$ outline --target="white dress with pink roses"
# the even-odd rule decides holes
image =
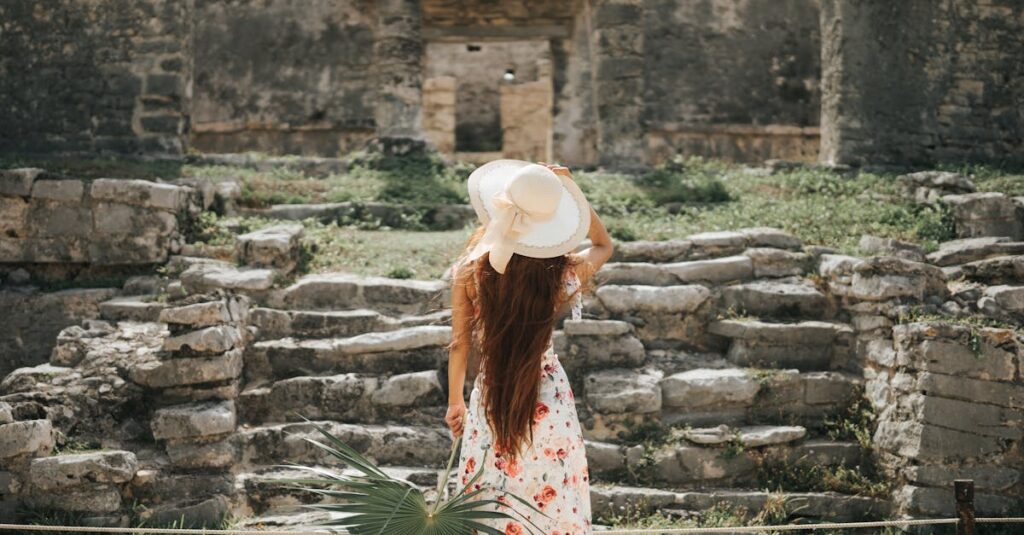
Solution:
[[[494,455],[491,433],[481,401],[482,372],[477,375],[467,409],[459,467],[460,488],[475,476],[485,458],[488,465],[475,484],[488,489],[482,495],[510,504],[515,513],[506,507],[504,511],[517,517],[517,512],[526,515],[546,535],[588,535],[592,533],[588,467],[583,439],[570,384],[553,348],[549,346],[543,357],[543,367],[533,430],[533,444],[512,461]],[[529,523],[522,521],[492,520],[484,522],[510,535],[526,534],[537,531]],[[516,500],[505,497],[504,493],[510,493],[529,501],[547,516],[540,515]],[[578,292],[572,302],[572,318],[580,319],[582,302]],[[567,282],[567,291],[571,294],[579,288],[579,280],[572,273]]]

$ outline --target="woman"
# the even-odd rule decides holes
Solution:
[[[609,234],[565,168],[501,159],[478,168],[469,179],[470,198],[483,224],[471,239],[465,255],[453,269],[452,315],[453,335],[449,360],[449,406],[445,420],[456,437],[464,434],[458,472],[463,485],[483,469],[478,485],[487,488],[485,496],[513,506],[505,510],[521,521],[493,520],[487,523],[507,534],[530,533],[538,526],[545,535],[575,535],[592,533],[587,461],[572,390],[550,342],[555,322],[563,306],[570,303],[574,319],[581,317],[581,291],[613,252]],[[475,379],[468,407],[464,403],[464,381],[471,347],[480,355],[479,372]],[[506,496],[507,492],[531,502],[543,515]],[[573,253],[585,236],[593,243],[584,251]]]

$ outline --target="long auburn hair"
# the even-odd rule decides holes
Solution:
[[[570,266],[570,257],[566,255],[542,259],[513,254],[504,274],[496,273],[486,254],[467,266],[471,270],[477,292],[472,327],[474,340],[482,358],[484,379],[481,392],[492,434],[496,455],[518,456],[525,441],[531,442],[542,371],[542,358],[551,336],[561,306],[566,302],[565,275]],[[467,250],[471,249],[482,233],[482,227],[471,238]]]

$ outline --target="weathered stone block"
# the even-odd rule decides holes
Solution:
[[[935,462],[958,461],[965,459],[979,458],[1004,451],[1002,441],[996,437],[975,435],[971,433],[939,427],[905,419],[896,419],[882,412],[873,440],[876,446],[906,458],[915,459],[919,462]],[[895,410],[894,406],[885,410]]]
[[[648,413],[660,411],[661,406],[661,390],[658,383],[661,378],[661,372],[655,371],[649,372],[624,369],[611,369],[592,373],[587,376],[585,382],[586,400],[596,411],[604,413]]]
[[[126,451],[104,451],[102,452],[61,455],[33,460],[30,466],[29,479],[31,486],[40,490],[57,490],[80,486],[91,486],[97,484],[117,484],[131,481],[138,469],[138,463],[134,453]]]
[[[169,234],[177,230],[177,220],[174,214],[165,211],[113,202],[97,202],[93,209],[93,220],[94,228],[97,233],[118,235],[129,234]]]
[[[583,319],[579,320],[565,319],[563,326],[563,330],[567,336],[600,336],[613,337],[629,334],[632,330],[631,326],[626,322],[613,320],[595,320]]]
[[[231,313],[228,300],[217,300],[217,301],[198,303],[183,306],[167,308],[161,311],[159,321],[166,323],[178,325],[186,325],[196,327],[206,327],[230,323],[234,321],[245,321],[243,317],[236,318]],[[244,303],[239,303],[236,307],[240,313],[243,308],[247,311],[248,307],[248,300],[243,298]]]
[[[133,382],[151,388],[162,388],[224,381],[240,377],[244,363],[241,349],[235,349],[218,356],[193,358],[175,358],[159,361],[152,361],[132,366],[129,370],[129,376]]]
[[[989,465],[969,466],[915,465],[906,468],[904,472],[910,481],[926,486],[946,488],[951,488],[956,479],[970,479],[974,481],[976,488],[983,490],[1007,490],[1018,484],[1021,480],[1021,471],[1010,467]]]
[[[756,469],[756,461],[745,455],[727,457],[722,455],[719,449],[684,446],[666,449],[655,453],[652,474],[659,481],[676,484],[681,484],[719,480],[727,481],[750,477]]]
[[[749,406],[754,400],[760,387],[756,378],[741,369],[697,369],[668,376],[661,381],[661,388],[664,406],[687,410],[695,410],[718,406]]]
[[[641,241],[617,243],[611,260],[619,262],[649,262],[660,263],[677,261],[685,258],[692,248],[692,243],[687,240]]]
[[[751,248],[744,251],[744,255],[752,260],[754,276],[758,278],[769,277],[782,277],[803,275],[809,268],[812,260],[811,256],[804,253],[794,252],[772,248]]]
[[[803,283],[766,281],[757,281],[749,283],[726,287],[722,291],[722,305],[724,309],[762,317],[797,316],[827,318],[833,315],[833,308],[827,297],[812,285]]]
[[[957,195],[943,196],[942,201],[951,206],[956,222],[957,235],[962,238],[967,238],[991,236],[1005,236],[1015,240],[1021,239],[1024,235],[1024,229],[1016,214],[1016,208],[1012,200],[1001,193],[993,192]]]
[[[596,277],[600,284],[638,285],[661,286],[668,286],[678,283],[677,279],[665,271],[661,265],[646,263],[616,262],[605,264],[598,272]]]
[[[120,490],[108,485],[97,485],[90,488],[73,489],[69,491],[57,493],[49,492],[41,492],[32,494],[27,500],[35,507],[73,512],[90,513],[110,513],[119,510],[122,504]]]
[[[84,190],[84,186],[81,180],[37,180],[33,183],[31,196],[34,198],[65,202],[77,203],[82,201]]]
[[[297,266],[301,256],[301,239],[304,233],[302,225],[294,224],[289,224],[270,227],[238,236],[236,243],[236,256],[241,264],[258,267],[273,268],[279,269],[287,273],[293,271]]]
[[[388,407],[406,407],[421,406],[440,403],[443,398],[440,380],[436,371],[430,370],[392,376],[381,384],[379,389],[371,394],[371,401],[376,405]]]
[[[0,402],[0,425],[7,424],[13,422],[14,420],[12,412],[12,408],[9,403],[4,402]]]
[[[807,429],[801,426],[750,426],[739,429],[739,440],[745,447],[756,447],[783,444],[799,440],[805,437],[807,433]]]
[[[75,204],[68,204],[34,198],[30,203],[28,218],[30,235],[41,237],[88,237],[92,232],[92,211],[86,206]]]
[[[591,472],[596,473],[605,473],[617,471],[625,467],[625,448],[621,445],[585,440],[585,445],[588,467]]]
[[[238,461],[239,454],[238,447],[231,438],[209,443],[182,442],[172,441],[167,444],[166,451],[171,462],[176,467],[186,469],[222,468],[230,467]]]
[[[721,258],[664,264],[661,269],[677,278],[679,282],[690,283],[704,281],[714,283],[720,283],[746,280],[754,276],[754,267],[751,258],[747,256],[733,256]]]
[[[26,197],[30,196],[34,181],[41,175],[45,173],[44,169],[32,168],[22,168],[16,169],[0,170],[0,195],[7,196],[15,196]]]
[[[29,232],[28,223],[28,216],[29,202],[25,199],[17,197],[10,197],[0,196],[0,236],[15,237],[22,237],[27,236]]]
[[[599,288],[596,294],[601,303],[611,312],[619,314],[637,312],[672,313],[689,313],[694,311],[710,298],[711,294],[707,287],[695,285],[658,287],[650,286],[624,286],[610,285]]]
[[[202,293],[220,289],[227,290],[261,291],[270,289],[273,285],[277,274],[271,269],[238,269],[233,267],[214,264],[195,264],[182,273],[180,277],[184,289],[191,293]]]
[[[231,401],[188,404],[160,409],[155,412],[151,423],[154,439],[161,440],[188,439],[226,434],[234,431],[236,424],[235,404]]]
[[[35,457],[49,455],[54,446],[53,430],[50,420],[25,420],[0,425],[0,459],[7,459],[23,455]]]
[[[187,350],[198,353],[221,353],[240,346],[244,342],[243,334],[237,327],[226,325],[216,325],[170,337],[165,340],[163,346],[164,351],[172,352]]]
[[[163,184],[141,180],[111,179],[97,179],[92,183],[91,192],[92,199],[161,209],[171,211],[177,211],[183,208],[187,200],[187,194],[185,188],[168,184]]]

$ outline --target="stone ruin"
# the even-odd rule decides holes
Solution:
[[[595,516],[653,513],[687,517],[721,504],[754,512],[781,503],[789,519],[841,520],[952,515],[952,479],[975,479],[979,515],[1019,515],[1024,509],[1021,446],[1024,340],[1018,327],[1024,319],[1024,247],[1020,199],[974,192],[969,180],[942,173],[901,177],[908,197],[950,204],[959,236],[928,255],[915,245],[865,235],[861,245],[873,257],[844,256],[770,227],[703,233],[679,240],[622,242],[585,302],[585,319],[560,323],[554,342],[571,378],[585,434]],[[296,463],[344,469],[301,439],[315,435],[303,418],[313,419],[397,475],[426,488],[436,484],[452,443],[444,425],[446,346],[450,339],[447,281],[400,280],[329,272],[295,277],[303,240],[301,225],[283,224],[243,235],[230,252],[198,247],[181,239],[189,206],[212,206],[199,185],[56,180],[41,171],[17,170],[0,174],[4,209],[23,218],[4,235],[35,262],[2,264],[4,307],[30,307],[3,335],[8,366],[0,383],[0,516],[11,519],[24,509],[61,511],[79,522],[104,526],[214,525],[230,515],[242,526],[306,526],[323,517],[296,507],[329,499],[275,483],[296,473],[281,464]],[[24,289],[28,270],[99,270],[110,257],[160,259],[162,270],[134,275],[120,289],[47,291]],[[824,491],[808,481],[770,486],[772,468],[785,470],[844,469],[883,479],[884,494]],[[82,258],[78,252],[112,248],[119,235],[97,231],[96,222],[123,211],[137,225],[132,250]],[[878,415],[860,439],[838,433],[828,424],[864,402]],[[40,217],[56,203],[65,203],[92,231],[84,233]],[[91,304],[51,315],[45,311],[85,299]],[[58,257],[36,244],[64,242]],[[101,202],[119,207],[102,213],[94,208]],[[51,191],[78,191],[53,200]]]
[[[924,165],[969,162],[1022,164],[1024,123],[1019,112],[1024,77],[1021,6],[1018,0],[906,0],[880,3],[855,0],[692,1],[670,0],[461,1],[449,0],[341,0],[204,2],[48,0],[4,3],[0,17],[6,23],[0,53],[0,153],[95,153],[154,156],[254,151],[338,157],[381,137],[427,140],[444,155],[478,161],[503,156],[587,166],[638,167],[657,164],[679,153],[751,162],[778,159],[845,165]]]

